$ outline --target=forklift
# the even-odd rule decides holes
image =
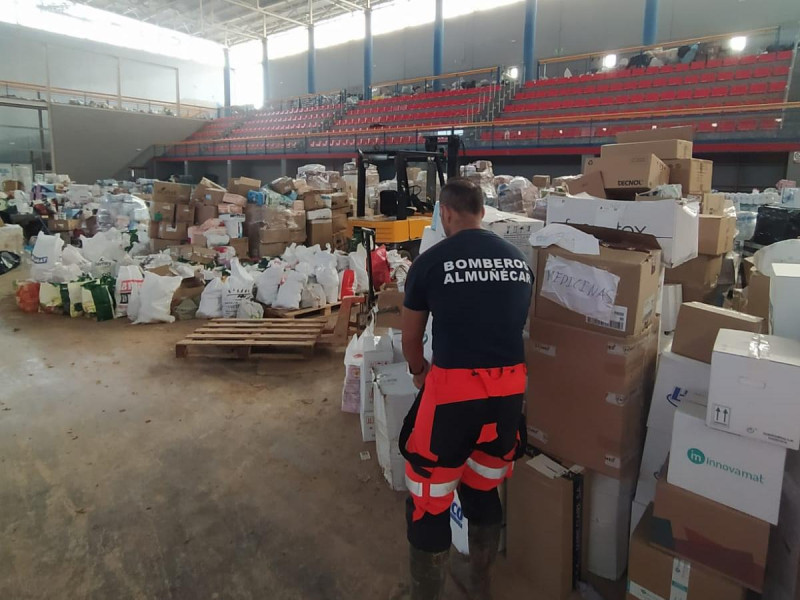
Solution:
[[[456,134],[425,136],[425,151],[405,150],[379,152],[359,150],[356,162],[358,177],[356,216],[349,219],[348,227],[353,246],[363,243],[360,232],[362,228],[375,230],[375,244],[385,245],[390,249],[396,249],[411,259],[417,257],[424,228],[431,224],[433,210],[437,197],[437,185],[444,186],[447,178],[459,176],[459,156],[462,145],[461,137]],[[379,215],[366,217],[366,172],[370,165],[376,166],[383,180],[397,178],[397,190],[385,190],[380,193],[378,209]],[[420,164],[427,171],[427,189],[423,190],[408,179],[408,167]]]

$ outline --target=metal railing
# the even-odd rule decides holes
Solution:
[[[44,86],[40,85],[0,80],[0,97],[27,100],[33,100],[90,107],[169,116],[177,116],[185,118],[212,119],[218,117],[218,109],[214,107],[193,105],[176,102],[167,102],[113,94]]]

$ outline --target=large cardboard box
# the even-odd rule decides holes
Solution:
[[[175,245],[175,240],[167,239],[160,239],[151,237],[150,242],[150,248],[151,252],[159,253],[170,248]]]
[[[180,204],[175,206],[175,223],[185,223],[189,225],[193,225],[195,221],[195,205],[191,204]]]
[[[622,131],[616,134],[616,143],[622,143],[639,142],[665,140],[685,140],[691,142],[694,138],[694,126],[688,124],[687,126],[665,127],[657,127],[649,129],[644,129],[632,131]]]
[[[307,235],[307,246],[313,246],[317,244],[324,248],[326,244],[332,244],[333,240],[332,220],[321,220],[319,221],[311,221],[307,223],[306,233]]]
[[[655,318],[655,309],[660,286],[661,260],[658,242],[651,236],[633,234],[617,230],[594,228],[583,228],[601,240],[599,255],[576,254],[555,246],[539,249],[535,306],[536,317],[604,333],[625,336],[637,335],[648,329]],[[608,308],[610,318],[599,317]]]
[[[177,204],[183,204],[188,203],[191,197],[192,189],[190,185],[173,183],[169,182],[155,181],[153,184],[153,189],[152,200],[155,202],[167,202]]]
[[[682,158],[684,159],[664,160],[669,169],[669,184],[680,184],[684,195],[700,195],[712,191],[712,184],[713,162],[709,160],[705,160],[690,158]]]
[[[334,210],[332,216],[332,229],[333,233],[341,232],[346,230],[348,226],[348,218],[346,212],[342,212],[347,209],[342,209],[338,210]]]
[[[771,307],[770,322],[770,330],[772,334],[800,341],[800,312],[797,305],[800,300],[800,264],[782,263],[776,263],[772,265],[774,274],[770,279],[770,303]]]
[[[203,202],[197,202],[194,204],[195,212],[195,224],[201,225],[210,219],[214,219],[218,218],[219,214],[217,203],[211,204]]]
[[[172,224],[162,220],[159,225],[158,237],[163,240],[180,241],[188,239],[188,223],[178,223]]]
[[[580,464],[594,471],[618,478],[635,478],[641,451],[646,405],[645,398],[649,395],[653,374],[656,349],[651,342],[654,334],[649,331],[637,337],[623,339],[561,324],[535,317],[531,323],[530,341],[527,356],[528,371],[533,375],[527,394],[527,423],[529,443],[553,456]]]
[[[323,193],[318,191],[310,191],[303,194],[300,199],[302,200],[306,211],[318,210],[331,207],[326,204]],[[329,195],[326,195],[329,199]]]
[[[649,141],[608,144],[601,146],[601,159],[622,157],[639,156],[653,154],[661,160],[686,159],[692,159],[693,145],[691,141],[676,139],[669,139],[665,140],[653,140]],[[606,183],[608,188],[608,180]]]
[[[606,190],[625,193],[632,200],[636,193],[646,191],[667,183],[669,179],[669,170],[665,163],[653,154],[636,154],[604,157],[597,159],[589,159],[585,166],[586,175],[591,176],[598,172],[602,172],[602,179]]]
[[[394,355],[391,336],[387,335],[372,336],[366,335],[363,340],[363,361],[360,376],[360,395],[361,399],[360,412],[360,418],[362,433],[362,442],[376,441],[375,419],[374,385],[374,368],[383,365],[392,364]]]
[[[747,304],[746,302],[745,313],[761,317],[768,323],[770,318],[770,299],[771,277],[768,276],[756,270],[751,270],[748,283],[746,288]]]
[[[711,375],[711,367],[708,363],[685,357],[668,349],[660,355],[653,394],[647,424],[648,428],[661,430],[671,437],[675,411],[684,401],[706,407]]]
[[[678,316],[678,321],[672,344],[672,352],[710,364],[715,342],[720,329],[733,329],[758,333],[762,332],[764,322],[761,318],[731,310],[696,302],[685,302],[681,307]]]
[[[747,593],[746,588],[697,563],[678,558],[651,544],[650,537],[653,524],[653,508],[649,507],[644,514],[632,537],[628,569],[628,600],[745,600]]]
[[[701,208],[702,215],[703,214],[720,216],[725,214],[726,200],[725,194],[719,193],[705,193],[702,195]]]
[[[584,477],[582,467],[574,466],[569,468],[541,454],[530,460],[516,464],[514,476],[508,482],[507,535],[506,557],[510,567],[545,599],[552,600],[565,600],[569,598],[581,571],[582,538],[584,495]]]
[[[533,185],[540,189],[545,188],[549,188],[551,184],[551,179],[549,175],[534,175],[531,181],[532,181]]]
[[[249,241],[247,237],[243,237],[239,238],[230,238],[228,245],[234,248],[237,257],[241,259],[242,258],[247,258],[249,255]]]
[[[732,216],[721,216],[701,214],[699,217],[699,230],[698,253],[702,255],[709,255],[713,256],[725,254],[733,249],[736,232],[736,217]]]
[[[235,178],[230,181],[228,187],[228,192],[242,196],[246,198],[248,191],[259,191],[261,187],[261,180],[244,177],[238,177],[240,178]]]
[[[723,329],[719,333],[714,346],[711,367],[711,381],[706,421],[709,427],[795,450],[800,449],[800,341],[765,335],[754,335],[750,332]]]
[[[378,293],[376,299],[376,310],[375,323],[378,328],[385,328],[402,329],[402,315],[404,296],[404,292],[396,289],[386,289]]]
[[[414,386],[412,377],[408,374],[408,364],[404,362],[374,367],[374,404],[376,447],[378,460],[385,478],[393,490],[401,491],[407,489],[405,482],[405,460],[400,451],[399,438],[404,419],[414,403],[418,391]]]
[[[635,479],[619,479],[592,472],[588,485],[589,515],[587,520],[588,536],[587,569],[592,573],[606,579],[616,581],[621,577],[627,567],[629,546],[629,527]]]
[[[559,178],[560,183],[564,186],[569,194],[574,195],[585,193],[598,198],[606,198],[605,185],[603,177],[603,173],[599,170],[595,170],[582,175],[571,177],[565,177]]]
[[[658,481],[650,533],[652,542],[672,553],[705,566],[749,588],[760,590],[763,584],[771,529],[767,522],[713,501],[669,483],[667,475]]]
[[[482,223],[483,228],[493,232],[519,249],[529,261],[529,265],[534,267],[534,254],[529,240],[531,235],[542,229],[546,225],[543,221],[523,216],[500,211],[488,209]]]
[[[259,243],[258,248],[258,257],[263,258],[270,258],[282,256],[290,244],[287,242],[272,242],[270,243]]]
[[[344,192],[338,192],[327,195],[328,200],[323,199],[326,205],[330,202],[330,208],[334,210],[339,209],[350,209],[349,195]]]
[[[292,236],[292,230],[284,228],[274,228],[262,227],[259,231],[259,242],[262,244],[283,243],[287,244],[291,242]]]
[[[773,524],[777,524],[786,452],[785,448],[706,427],[706,408],[687,403],[676,410],[667,482]]]
[[[708,291],[714,288],[718,283],[723,264],[723,256],[713,256],[701,255],[677,267],[666,269],[665,274],[665,283],[672,284],[678,284],[690,289],[698,289]]]
[[[663,251],[662,256],[665,266],[672,267],[677,266],[697,256],[698,234],[698,203],[685,203],[669,199],[657,201],[635,202],[586,198],[564,197],[549,195],[548,200],[547,224],[556,223],[584,224],[652,235],[657,239]]]
[[[181,258],[188,261],[206,265],[214,263],[217,254],[215,250],[207,248],[203,246],[183,245],[169,247],[170,255],[174,258]]]
[[[173,224],[175,221],[176,207],[177,205],[171,202],[163,202],[154,200],[149,203],[150,220],[157,223],[165,222],[163,223]]]

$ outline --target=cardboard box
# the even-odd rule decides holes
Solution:
[[[320,221],[311,221],[307,223],[306,231],[307,237],[307,246],[313,246],[317,244],[324,248],[326,244],[332,244],[333,240],[333,235],[332,220],[324,220]]]
[[[585,171],[587,175],[592,175],[598,171],[602,173],[602,178],[606,191],[625,192],[632,200],[636,193],[650,190],[660,185],[668,183],[669,177],[669,170],[665,163],[653,154],[622,154],[615,156],[604,156],[599,159],[589,159],[586,163]]]
[[[349,195],[344,192],[337,192],[329,195],[330,203],[330,208],[334,210],[339,209],[350,209]]]
[[[287,195],[291,193],[294,189],[293,179],[289,177],[284,176],[276,179],[269,183],[269,187],[274,191],[278,193],[283,195]]]
[[[584,488],[583,468],[577,466],[569,468],[541,454],[532,459],[517,463],[514,475],[508,482],[507,535],[506,557],[510,567],[545,599],[562,600],[569,598],[581,571],[582,555]]]
[[[559,178],[560,182],[566,189],[569,194],[574,195],[585,193],[597,198],[606,198],[605,186],[604,181],[603,174],[599,169],[579,176]]]
[[[682,599],[687,600],[745,600],[747,593],[746,588],[697,563],[678,558],[650,543],[651,531],[654,525],[653,510],[652,505],[645,512],[631,539],[628,579],[628,600]]]
[[[697,203],[684,203],[669,199],[660,201],[634,202],[586,198],[564,197],[549,195],[548,201],[547,224],[558,223],[584,224],[652,235],[657,239],[661,247],[664,266],[675,267],[697,256],[698,234]]]
[[[385,328],[402,329],[402,313],[404,297],[404,292],[394,289],[387,289],[378,293],[376,299],[376,319],[375,323],[378,328]]]
[[[540,220],[494,210],[487,210],[482,223],[483,228],[493,232],[519,249],[527,258],[531,267],[535,268],[534,259],[534,253],[530,243],[530,236],[544,227],[545,223]]]
[[[204,202],[197,202],[194,204],[195,210],[195,224],[201,225],[210,219],[216,219],[220,215],[216,204],[208,204]]]
[[[192,200],[200,202],[212,200],[207,194],[214,193],[225,193],[226,189],[220,185],[204,177],[194,189],[191,198]],[[214,203],[221,201],[221,196],[219,196],[220,200],[215,201]]]
[[[150,242],[150,246],[151,252],[155,253],[159,253],[170,248],[175,245],[175,240],[152,238],[151,236]]]
[[[50,219],[48,222],[48,229],[54,232],[70,232],[81,228],[81,219]]]
[[[675,416],[667,482],[773,524],[777,524],[786,452],[785,448],[706,427],[706,408],[686,403],[677,408]]]
[[[711,367],[711,381],[706,421],[709,427],[795,450],[800,449],[800,341],[765,335],[755,335],[750,332],[723,329],[719,333],[714,346]]]
[[[281,257],[291,243],[285,242],[273,242],[271,243],[259,243],[258,248],[258,257],[263,258]]]
[[[660,479],[656,487],[656,495],[650,532],[651,541],[668,552],[705,566],[751,589],[760,590],[763,584],[769,543],[770,527],[768,523],[668,483],[668,475]]]
[[[176,204],[169,202],[151,201],[149,204],[150,220],[158,223],[163,222],[171,224],[175,223]]]
[[[649,141],[608,144],[601,146],[601,159],[637,156],[641,156],[653,154],[661,160],[686,159],[692,159],[693,145],[691,141],[675,139],[662,139]]]
[[[648,426],[636,488],[635,501],[645,506],[654,501],[657,483],[665,472],[664,468],[669,454],[671,442],[671,426],[669,433]]]
[[[665,270],[665,283],[682,285],[686,289],[700,290],[703,297],[717,285],[723,265],[723,256],[713,256],[701,255],[675,268],[669,268]],[[684,300],[691,300],[690,295],[683,291]]]
[[[789,463],[793,452],[787,456],[787,473],[785,477],[780,510],[780,518],[777,527],[773,529],[771,534],[762,600],[798,600],[800,596],[800,485]]]
[[[259,240],[261,245],[265,244],[282,243],[287,244],[291,243],[292,235],[292,230],[281,228],[272,228],[262,227],[259,231]]]
[[[159,223],[158,237],[163,240],[168,240],[172,241],[174,246],[174,241],[180,241],[188,239],[188,223],[179,223],[171,224],[164,221]]]
[[[669,127],[658,127],[650,129],[645,129],[633,131],[622,131],[616,134],[616,139],[617,143],[624,143],[654,141],[665,140],[685,140],[691,142],[694,138],[694,127],[690,125],[685,126]]]
[[[701,214],[699,217],[699,230],[698,253],[702,255],[710,255],[712,256],[721,255],[733,250],[736,231],[736,217],[732,216],[721,216]]]
[[[152,200],[155,202],[166,202],[176,204],[183,204],[188,203],[191,197],[192,189],[190,185],[173,183],[169,182],[155,181],[153,184],[153,189]]]
[[[770,319],[770,330],[773,335],[789,338],[793,340],[800,340],[800,312],[797,308],[800,297],[800,264],[782,263],[774,263],[772,267],[775,274],[770,278],[770,290],[769,294],[771,310]]]
[[[651,343],[652,334],[648,332],[637,337],[621,339],[615,336],[593,332],[534,317],[531,322],[530,340],[527,356],[529,374],[548,374],[536,376],[527,393],[527,426],[529,443],[553,456],[580,464],[594,471],[618,478],[636,478],[643,434],[646,402],[653,376],[656,349]]]
[[[235,178],[230,181],[228,187],[228,192],[242,196],[246,198],[248,191],[259,191],[261,187],[261,180],[244,177],[238,177],[240,178]]]
[[[14,180],[6,180],[2,182],[2,191],[7,194],[18,190],[23,190],[23,186],[22,182]]]
[[[334,211],[332,217],[332,230],[334,233],[347,230],[348,224],[348,218],[346,213]]]
[[[178,246],[170,246],[169,249],[171,256],[176,259],[179,258],[193,262],[206,265],[214,263],[216,256],[216,251],[203,246],[189,245],[180,245]]]
[[[391,489],[399,491],[406,490],[405,477],[405,460],[399,449],[399,438],[403,423],[415,400],[418,390],[414,385],[406,363],[395,363],[373,368],[374,376],[374,391],[376,450],[379,464]]]
[[[249,257],[249,241],[247,237],[243,237],[239,238],[230,238],[228,245],[234,248],[237,257],[241,259]]]
[[[343,252],[349,252],[349,246],[350,238],[347,234],[347,231],[341,231],[333,234],[332,248]]]
[[[756,270],[752,270],[750,274],[748,284],[745,290],[747,301],[744,312],[751,315],[762,317],[767,324],[770,318],[770,299],[771,277],[763,274]]]
[[[610,229],[585,228],[601,240],[599,256],[575,254],[556,246],[539,249],[536,285],[535,312],[536,317],[604,333],[621,336],[638,335],[649,328],[655,317],[655,308],[659,291],[661,268],[659,243],[651,236],[634,234]],[[569,307],[599,311],[609,305],[613,306],[611,319],[606,320],[578,312]],[[587,281],[587,285],[578,285],[582,281]]]
[[[712,191],[712,184],[713,162],[709,160],[705,160],[690,158],[682,158],[684,159],[664,160],[669,169],[669,184],[680,184],[684,195],[700,195]]]
[[[667,349],[660,356],[653,394],[647,424],[649,429],[658,429],[671,437],[675,411],[684,401],[706,407],[711,375],[711,368],[710,364],[682,356]]]
[[[702,214],[713,215],[719,216],[725,214],[726,200],[725,194],[717,193],[705,193],[702,195],[701,210]]]
[[[678,317],[678,322],[672,344],[672,352],[710,364],[715,342],[720,329],[730,329],[746,331],[753,333],[762,333],[764,320],[754,316],[697,302],[685,302],[681,307]]]
[[[590,572],[603,578],[615,581],[621,577],[627,567],[629,546],[629,527],[635,479],[617,479],[597,473],[592,473],[588,483],[588,493],[589,515],[587,521],[588,539],[587,567]]]
[[[549,175],[534,175],[532,179],[533,185],[540,189],[545,188],[549,188],[551,185],[551,179]]]
[[[290,243],[303,244],[306,242],[307,237],[306,230],[305,226],[301,229],[290,229]]]
[[[325,208],[329,208],[324,201],[322,192],[317,191],[309,191],[301,196],[306,211],[318,210]]]
[[[175,223],[185,223],[189,225],[193,225],[195,221],[195,205],[191,204],[183,204],[175,206]]]
[[[374,389],[374,368],[383,365],[392,364],[394,355],[391,337],[387,335],[374,336],[366,335],[363,340],[363,361],[360,376],[360,395],[361,399],[360,416],[362,431],[362,441],[376,441]]]

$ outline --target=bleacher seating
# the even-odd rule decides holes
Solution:
[[[198,141],[218,139],[237,139],[264,136],[302,134],[320,130],[327,120],[333,119],[339,106],[334,104],[329,106],[301,108],[275,111],[259,111],[237,116],[227,117],[214,120],[193,134],[187,141]]]

